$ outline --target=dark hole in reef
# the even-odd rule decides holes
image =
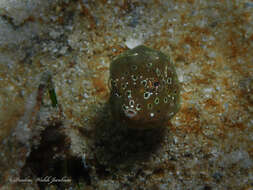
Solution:
[[[121,120],[117,120],[112,117],[108,111],[109,107],[109,103],[101,113],[100,119],[96,121],[94,129],[94,139],[93,150],[95,150],[96,159],[100,165],[106,168],[127,170],[127,171],[131,168],[136,164],[143,162],[148,161],[151,155],[155,153],[159,149],[160,145],[164,138],[168,133],[168,128],[158,125],[152,129],[144,130],[136,129],[141,126],[133,126],[129,128],[129,123],[125,121]]]
[[[39,178],[42,179],[46,179],[47,177],[58,179],[64,179],[69,181],[64,182],[52,183],[60,189],[64,189],[70,186],[74,183],[83,182],[89,185],[91,181],[89,174],[89,168],[85,167],[83,163],[81,158],[76,157],[68,155],[69,148],[69,144],[67,139],[65,135],[61,131],[61,125],[60,123],[54,126],[49,126],[42,132],[41,137],[41,141],[39,147],[33,148],[30,155],[26,161],[26,165],[22,168],[21,177],[25,179],[26,177],[31,178],[32,176],[35,180]],[[50,185],[46,182],[36,182],[41,190],[45,189]]]

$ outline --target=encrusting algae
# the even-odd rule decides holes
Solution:
[[[159,51],[151,49],[142,45],[140,45],[119,55],[111,62],[110,69],[110,80],[109,85],[111,90],[110,103],[112,114],[115,119],[125,123],[128,127],[136,129],[148,129],[163,126],[171,118],[176,114],[179,109],[179,94],[180,88],[176,72],[173,64],[169,57]]]

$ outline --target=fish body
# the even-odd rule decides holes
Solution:
[[[112,61],[110,65],[110,74],[109,85],[111,90],[110,103],[112,114],[115,119],[125,122],[130,127],[140,129],[145,129],[152,128],[164,125],[168,120],[176,114],[179,109],[179,93],[180,87],[174,65],[168,56],[159,51],[141,45],[136,47],[121,54]]]

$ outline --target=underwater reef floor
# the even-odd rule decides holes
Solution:
[[[156,0],[150,1],[122,0],[118,1],[104,0],[93,1],[87,0],[59,0],[13,1],[1,0],[0,5],[0,169],[0,189],[57,189],[118,190],[133,190],[196,189],[203,190],[232,189],[249,190],[253,188],[253,10],[253,1],[242,0],[234,1],[207,1],[191,0],[169,1]],[[162,129],[138,131],[122,127],[120,122],[112,119],[108,102],[110,95],[108,86],[110,61],[122,52],[141,44],[172,56],[181,88],[180,94],[181,102],[180,110]]]

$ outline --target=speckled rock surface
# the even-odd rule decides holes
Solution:
[[[229,1],[211,1],[189,0],[172,1],[150,0],[146,1],[124,0],[117,1],[103,0],[94,1],[84,0],[31,1],[1,0],[0,5],[0,159],[0,189],[54,189],[59,188],[111,190],[121,189],[128,190],[146,189],[151,190],[162,189],[238,189],[249,190],[253,188],[253,47],[253,3],[247,0]],[[118,127],[120,123],[113,120],[108,102],[110,95],[108,86],[109,74],[109,67],[111,60],[124,51],[142,44],[167,54],[171,54],[181,87],[181,108],[164,129],[142,132]],[[52,107],[47,91],[49,84],[54,88],[58,102],[58,107]],[[58,183],[53,183],[53,178],[62,180]],[[46,176],[52,176],[48,181],[44,180]]]

